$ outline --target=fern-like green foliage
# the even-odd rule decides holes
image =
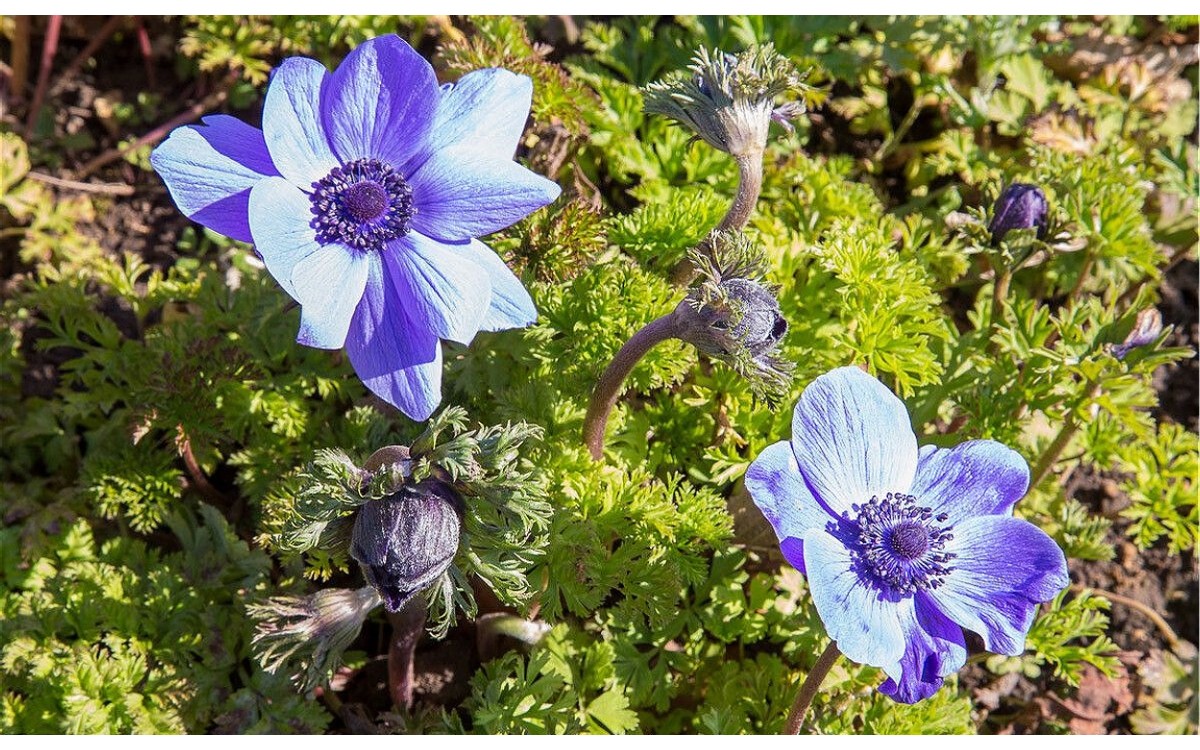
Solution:
[[[118,537],[99,542],[92,528],[82,520],[64,529],[32,564],[23,565],[16,528],[0,530],[0,556],[5,593],[0,600],[0,659],[5,675],[0,725],[6,733],[158,733],[222,731],[249,732],[318,732],[329,722],[327,713],[294,693],[286,680],[265,675],[248,657],[250,623],[242,607],[246,596],[268,584],[269,560],[261,551],[251,550],[212,507],[202,506],[199,518],[177,513],[169,521],[179,552],[164,554],[139,541]]]

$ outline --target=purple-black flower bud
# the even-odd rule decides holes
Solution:
[[[1048,202],[1042,190],[1038,186],[1022,183],[1012,183],[1002,193],[994,205],[993,217],[989,227],[993,243],[999,243],[1010,230],[1036,228],[1038,238],[1043,238],[1046,232],[1048,217]]]
[[[351,556],[360,563],[367,579],[380,594],[389,613],[399,611],[409,600],[436,581],[450,566],[458,550],[463,508],[462,498],[448,485],[433,478],[404,487],[393,494],[364,504],[357,515],[352,534]]]

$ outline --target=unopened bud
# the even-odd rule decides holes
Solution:
[[[1156,308],[1148,308],[1139,312],[1136,318],[1134,327],[1121,344],[1113,346],[1112,353],[1117,359],[1124,359],[1133,349],[1153,343],[1162,332],[1163,326],[1161,315]]]
[[[1048,216],[1048,202],[1042,190],[1038,186],[1022,183],[1012,183],[1002,193],[996,202],[989,228],[994,243],[999,243],[1009,231],[1021,229],[1036,229],[1038,238],[1043,238],[1046,232]]]
[[[365,503],[358,513],[353,529],[351,556],[360,563],[367,579],[380,594],[389,613],[399,611],[410,599],[435,582],[450,566],[458,550],[461,526],[462,500],[449,485],[434,479],[428,479],[413,485],[405,485],[392,495]]]

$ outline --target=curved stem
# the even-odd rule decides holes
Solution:
[[[740,154],[733,157],[738,168],[739,176],[738,188],[730,208],[717,226],[698,244],[698,250],[703,253],[711,253],[714,233],[738,231],[745,227],[756,206],[761,193],[763,177],[763,155],[762,150],[747,154]],[[697,271],[686,257],[678,262],[671,273],[672,282],[683,285],[689,284]]]
[[[413,688],[416,645],[423,634],[427,610],[424,596],[416,595],[396,613],[389,612],[387,616],[392,626],[392,631],[388,653],[388,682],[390,695],[395,706],[410,710],[413,703]]]
[[[785,727],[784,733],[793,735],[799,734],[808,710],[821,684],[841,653],[835,642],[831,642],[819,658],[805,679],[797,695],[790,712]]]
[[[602,461],[605,430],[608,417],[622,391],[622,385],[636,364],[657,344],[676,337],[677,325],[674,311],[647,324],[640,330],[620,349],[599,380],[590,401],[583,428],[583,439],[595,461]]]
[[[734,159],[739,171],[739,186],[729,210],[717,227],[716,231],[731,231],[744,228],[755,208],[761,192],[763,176],[763,153],[759,151],[749,154],[734,155]]]
[[[1180,638],[1161,615],[1150,607],[1136,600],[1107,590],[1075,584],[1070,587],[1072,591],[1080,593],[1090,592],[1135,610],[1143,615],[1157,627],[1167,641],[1168,648],[1173,652],[1177,650],[1180,642]]]

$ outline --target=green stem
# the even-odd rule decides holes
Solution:
[[[818,659],[816,663],[805,679],[796,697],[788,717],[784,733],[792,735],[799,734],[808,710],[821,684],[841,653],[835,642],[831,642]]]
[[[999,322],[1003,314],[1003,307],[1011,284],[1012,276],[1011,270],[1005,269],[998,269],[993,287],[992,301],[987,340],[987,349],[994,356],[999,348],[992,339],[999,326]]]
[[[1089,381],[1081,401],[1071,411],[1060,431],[1042,454],[1032,471],[1030,487],[1036,487],[1046,477],[1081,425],[1074,411],[1085,402],[1095,397],[1100,389],[1100,383],[1096,381]]]
[[[599,380],[590,401],[583,428],[583,440],[594,460],[599,461],[603,458],[604,435],[608,417],[622,391],[623,383],[638,362],[655,346],[678,335],[675,311],[648,323],[640,330],[620,349]]]

